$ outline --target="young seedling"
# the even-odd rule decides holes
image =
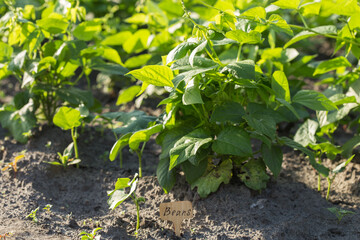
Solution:
[[[39,207],[38,207],[34,210],[32,210],[30,214],[25,217],[26,218],[31,218],[32,222],[37,223],[38,223],[38,219],[36,215],[38,210],[39,210]]]
[[[145,202],[145,198],[136,196],[135,191],[137,186],[138,180],[138,174],[135,174],[134,178],[130,181],[130,179],[128,178],[118,178],[118,179],[115,185],[115,189],[111,191],[108,192],[109,199],[108,200],[109,207],[110,209],[114,209],[118,206],[124,201],[130,197],[132,199],[136,206],[137,214],[137,220],[135,234],[136,235],[138,234],[138,230],[140,226],[140,204],[141,202]],[[129,187],[130,189],[128,193],[126,193],[125,189]]]
[[[143,153],[146,143],[150,139],[151,135],[155,134],[159,132],[164,128],[161,124],[150,123],[150,124],[149,128],[140,130],[133,133],[131,132],[121,136],[115,143],[112,148],[110,152],[109,159],[113,162],[120,153],[120,157],[121,156],[121,152],[124,147],[128,145],[131,151],[136,153],[138,157],[139,165],[139,178],[143,177],[142,176],[142,157]],[[142,144],[141,149],[140,146],[141,142]]]
[[[53,119],[54,124],[64,130],[71,130],[71,134],[73,142],[73,146],[75,153],[75,158],[76,159],[72,160],[73,164],[77,164],[81,161],[79,158],[77,142],[78,135],[76,130],[81,124],[81,118],[82,120],[81,114],[79,110],[63,106],[59,110],[55,115]],[[59,153],[60,158],[65,156],[60,156],[60,154]],[[71,144],[67,147],[67,149],[68,149]],[[70,148],[72,149],[72,145]],[[65,153],[66,148],[64,152]]]
[[[17,166],[17,162],[26,156],[24,155],[26,151],[23,151],[22,153],[14,158],[14,160],[9,163],[7,163],[7,164],[3,169],[2,167],[2,171],[5,171],[10,168],[14,171],[15,178],[16,176],[16,174],[18,170]]]
[[[80,159],[76,159],[72,158],[71,157],[73,153],[74,143],[70,143],[67,147],[67,148],[64,149],[63,154],[59,153],[59,152],[57,153],[59,157],[59,161],[47,162],[48,163],[54,165],[64,166],[64,170],[67,166],[77,164],[81,161]]]
[[[98,228],[93,229],[91,233],[90,233],[83,231],[79,234],[81,236],[81,240],[100,240],[101,235],[96,235],[98,231],[102,229],[103,228],[98,227]]]
[[[338,220],[338,224],[341,221],[344,216],[349,215],[355,214],[354,212],[335,207],[331,207],[333,208],[327,208],[327,210],[328,210],[336,216]]]
[[[352,155],[348,160],[340,164],[335,168],[331,171],[332,175],[333,176],[328,176],[327,179],[328,183],[328,187],[327,191],[326,200],[328,200],[330,195],[330,189],[333,182],[337,174],[344,171],[346,167],[351,161],[354,157],[356,155]]]
[[[51,212],[52,205],[51,204],[47,204],[43,209],[44,210],[48,211],[46,212]]]

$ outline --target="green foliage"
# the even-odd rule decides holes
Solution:
[[[129,71],[123,66],[118,51],[95,41],[95,37],[102,31],[104,24],[102,19],[85,20],[86,11],[84,7],[80,6],[78,1],[47,1],[41,6],[36,8],[30,5],[17,5],[12,1],[5,2],[8,10],[0,24],[4,41],[0,45],[0,63],[1,67],[0,78],[12,75],[18,80],[22,88],[21,94],[26,95],[20,107],[17,103],[5,107],[1,114],[1,125],[9,130],[17,141],[26,142],[28,138],[23,135],[30,131],[35,124],[44,120],[51,124],[57,108],[66,102],[73,107],[83,106],[90,111],[95,108],[95,101],[92,95],[89,76],[93,69],[115,75],[123,75]],[[79,90],[76,85],[85,77],[89,85],[87,90]],[[28,110],[21,110],[26,105]],[[20,118],[23,118],[22,124]]]
[[[96,240],[100,240],[101,236],[102,235],[97,235],[97,232],[103,228],[101,228],[99,227],[94,229],[90,232],[92,233],[89,233],[85,231],[80,232],[80,234],[79,234],[81,238],[81,240],[92,240],[92,239]]]
[[[346,216],[347,215],[349,215],[356,214],[352,211],[351,211],[335,207],[331,207],[333,208],[327,208],[327,210],[334,214],[337,218],[339,223],[342,219],[342,218]]]
[[[115,189],[111,191],[108,192],[109,199],[108,200],[109,208],[113,210],[123,202],[130,197],[133,200],[137,210],[137,221],[135,234],[137,234],[138,230],[140,226],[140,203],[145,201],[146,200],[142,197],[138,197],[135,193],[136,187],[137,189],[138,180],[138,176],[136,173],[134,177],[131,181],[129,178],[118,178],[118,179],[115,185]],[[125,188],[129,188],[131,189],[127,192],[126,192]]]
[[[62,156],[59,152],[58,154],[60,158],[60,163],[64,168],[68,165],[77,164],[81,161],[79,158],[77,143],[78,134],[76,128],[81,125],[82,116],[79,110],[63,106],[57,112],[54,116],[53,121],[55,125],[65,130],[71,130],[71,134],[73,142],[65,150]],[[70,159],[72,152],[73,147],[75,151],[75,159]],[[60,165],[56,162],[48,162],[54,165]]]
[[[30,214],[25,217],[25,218],[29,218],[33,221],[31,222],[38,223],[37,212],[40,208],[40,207],[35,208],[37,209],[32,210]]]
[[[147,126],[137,132],[124,133],[114,145],[109,159],[115,159],[121,149],[127,145],[133,150],[139,149],[139,143],[148,141],[150,135],[160,133],[156,140],[162,147],[157,173],[158,179],[165,192],[169,191],[175,183],[177,169],[182,169],[188,182],[204,197],[217,189],[221,183],[227,183],[236,171],[237,175],[248,187],[258,190],[264,189],[269,178],[266,172],[267,166],[275,177],[280,174],[283,156],[281,147],[285,145],[301,151],[307,155],[311,164],[322,176],[329,177],[330,171],[318,161],[319,154],[325,153],[332,159],[343,152],[341,148],[324,139],[324,135],[331,137],[335,125],[357,106],[356,99],[360,99],[359,95],[360,89],[353,81],[348,93],[338,92],[330,93],[331,88],[323,93],[312,90],[303,90],[300,83],[306,77],[321,76],[335,70],[335,74],[342,77],[344,84],[348,81],[347,74],[352,74],[352,79],[356,79],[357,75],[347,69],[353,66],[346,56],[340,56],[321,62],[314,61],[316,55],[308,55],[288,46],[302,46],[307,39],[317,36],[337,39],[337,50],[346,45],[348,55],[352,49],[356,57],[356,47],[360,46],[355,37],[357,32],[346,34],[345,24],[339,33],[338,26],[329,21],[319,21],[309,25],[306,18],[318,15],[326,15],[328,10],[332,14],[338,14],[338,10],[331,12],[331,3],[324,3],[280,0],[273,3],[280,9],[273,8],[269,15],[263,6],[251,6],[244,3],[206,3],[196,8],[199,18],[191,14],[192,2],[181,2],[185,17],[184,21],[193,25],[193,36],[174,46],[163,59],[163,65],[149,65],[136,70],[132,70],[128,74],[143,82],[141,89],[137,86],[121,93],[119,103],[130,101],[135,94],[143,94],[149,86],[153,85],[164,88],[170,95],[159,104],[165,106],[165,112],[159,120],[160,124]],[[296,134],[294,139],[277,136],[277,124],[284,122],[293,122],[301,119],[305,121]],[[169,24],[167,16],[161,13],[162,5],[148,1],[145,6],[156,15],[153,19],[164,26]],[[133,42],[124,48],[129,52],[147,48],[140,37],[126,33],[128,37],[132,36]],[[281,9],[292,9],[299,17],[303,25],[293,25],[287,11]],[[145,20],[146,10],[142,13],[136,14],[126,21],[136,24]],[[344,15],[351,16],[352,21],[350,25],[355,29],[359,27],[354,13],[344,11]],[[261,150],[255,152],[251,144],[254,139],[261,141]],[[317,120],[307,119],[310,115],[307,110],[316,111]],[[117,44],[115,38],[108,38],[104,41]],[[357,146],[354,140],[347,149]],[[212,23],[202,26],[203,19]],[[237,7],[241,14],[234,14]],[[334,85],[340,81],[333,78]],[[123,94],[128,91],[128,100]]]

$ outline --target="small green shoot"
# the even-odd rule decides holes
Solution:
[[[77,133],[76,128],[80,126],[81,124],[81,118],[82,120],[81,114],[79,110],[63,106],[59,110],[55,115],[53,119],[54,124],[64,130],[71,130],[71,134],[73,142],[73,146],[75,153],[75,159],[71,161],[73,165],[74,164],[78,164],[81,160],[79,158],[77,143],[78,134]],[[63,155],[59,154],[60,158],[61,158],[61,162],[69,162],[69,157],[65,157],[63,153]],[[67,148],[72,148],[71,143]]]
[[[43,209],[44,210],[48,211],[46,212],[51,212],[52,205],[51,204],[47,204]]]
[[[38,219],[36,215],[38,210],[39,210],[39,207],[35,208],[37,209],[32,210],[30,214],[25,217],[26,218],[31,218],[32,222],[37,223],[38,223]]]
[[[145,202],[145,198],[136,196],[135,191],[137,186],[138,180],[138,174],[135,174],[134,178],[130,181],[130,179],[128,178],[118,178],[118,179],[115,185],[115,189],[111,191],[108,192],[109,199],[108,200],[109,207],[110,209],[114,209],[118,206],[124,201],[130,197],[131,199],[132,197],[134,204],[135,202],[137,213],[137,222],[136,226],[135,235],[139,234],[138,233],[138,230],[140,226],[140,205],[138,205],[142,202]],[[125,189],[127,188],[130,187],[130,189],[128,193],[126,193]]]
[[[328,187],[327,191],[326,200],[329,200],[330,193],[330,189],[333,182],[337,174],[343,172],[348,164],[349,164],[354,157],[356,155],[352,155],[348,160],[340,164],[331,171],[332,175],[331,178],[329,175],[327,178],[328,183]]]
[[[50,141],[48,141],[45,146],[46,148],[50,148],[52,144],[52,142]]]
[[[81,238],[79,239],[84,240],[100,240],[101,235],[96,235],[98,231],[102,229],[103,228],[98,227],[98,228],[93,229],[91,233],[90,233],[83,231],[79,234]]]
[[[59,157],[59,161],[47,162],[48,163],[54,165],[63,166],[64,168],[64,170],[67,166],[77,164],[81,161],[80,159],[76,159],[72,158],[71,157],[73,153],[74,143],[71,143],[64,149],[63,154],[59,153],[59,152],[57,153]]]
[[[336,216],[338,220],[338,224],[342,219],[342,218],[346,216],[347,215],[351,215],[356,213],[348,210],[347,210],[335,207],[330,207],[332,208],[327,208],[327,210],[328,210]]]

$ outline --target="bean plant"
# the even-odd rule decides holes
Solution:
[[[141,202],[145,202],[145,198],[141,197],[138,197],[135,193],[136,187],[137,189],[138,179],[138,174],[135,174],[134,178],[131,180],[128,178],[118,178],[118,179],[115,185],[115,189],[111,191],[107,192],[109,197],[108,202],[110,209],[114,209],[118,206],[124,201],[130,197],[133,201],[136,207],[137,217],[135,234],[137,236],[140,225],[140,204]],[[130,189],[127,193],[125,189],[129,187]]]
[[[16,77],[22,89],[14,98],[14,102],[3,106],[0,110],[0,121],[3,127],[7,128],[17,141],[26,142],[28,138],[24,133],[28,132],[39,122],[44,122],[53,125],[52,120],[58,107],[65,102],[74,107],[82,105],[90,111],[97,111],[100,103],[93,98],[91,91],[90,73],[94,70],[115,75],[124,75],[128,70],[121,65],[121,58],[116,50],[100,43],[95,45],[89,43],[94,40],[101,31],[105,22],[101,19],[85,20],[86,12],[85,8],[80,5],[80,1],[46,1],[41,5],[37,7],[33,5],[23,5],[11,0],[6,0],[5,3],[8,10],[0,20],[0,26],[2,30],[2,39],[5,39],[0,44],[0,62],[1,66],[0,79],[10,76]],[[87,80],[87,90],[77,88],[83,79]]]
[[[269,168],[275,177],[279,175],[283,159],[282,147],[286,145],[305,153],[313,167],[324,177],[328,177],[330,170],[317,160],[313,150],[320,149],[328,155],[335,155],[339,153],[336,147],[321,149],[330,145],[326,143],[310,149],[298,139],[307,138],[306,134],[300,131],[294,139],[277,135],[278,124],[307,119],[313,110],[327,116],[352,108],[357,102],[354,97],[333,93],[302,89],[298,81],[292,81],[287,78],[296,76],[301,79],[308,76],[315,77],[328,72],[353,66],[346,58],[350,52],[357,58],[358,41],[356,37],[356,30],[360,25],[356,17],[358,8],[356,1],[348,2],[355,9],[341,8],[334,8],[334,3],[330,1],[317,2],[313,1],[289,1],[279,0],[269,7],[265,5],[248,6],[228,5],[202,3],[214,21],[204,23],[188,10],[185,2],[181,1],[185,21],[193,24],[193,36],[178,45],[163,58],[163,65],[150,65],[127,73],[143,82],[142,90],[151,85],[165,88],[170,95],[159,104],[165,106],[165,111],[160,120],[161,124],[153,133],[160,133],[156,140],[162,147],[157,173],[159,182],[166,192],[172,188],[176,180],[176,174],[180,169],[185,173],[186,181],[204,197],[217,190],[221,183],[228,183],[233,176],[238,177],[248,187],[257,190],[264,189],[269,178],[265,168]],[[346,56],[339,56],[327,61],[315,61],[316,56],[301,55],[296,48],[290,48],[291,45],[298,46],[306,39],[316,36],[337,40],[336,52],[345,46]],[[333,14],[347,16],[352,24],[321,25],[322,21],[318,21],[319,26],[311,26],[308,19],[327,17]],[[298,16],[299,22],[292,24],[282,17],[290,13]],[[251,144],[255,141],[260,142],[260,147],[256,148]],[[324,128],[322,134],[331,133],[328,128]],[[122,146],[122,141],[118,140],[114,146]],[[240,12],[235,9],[243,7]]]

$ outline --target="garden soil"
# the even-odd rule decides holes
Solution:
[[[304,156],[289,149],[285,149],[283,168],[277,179],[272,178],[266,189],[260,192],[250,190],[235,178],[228,185],[221,185],[218,191],[203,199],[198,196],[196,190],[189,187],[181,174],[176,185],[169,194],[165,194],[159,185],[155,175],[158,156],[161,150],[152,139],[146,146],[143,159],[143,173],[144,177],[140,179],[136,195],[146,197],[146,202],[141,205],[141,226],[137,239],[144,239],[350,239],[360,239],[360,161],[356,160],[349,164],[345,172],[338,174],[333,184],[329,201],[325,200],[327,181],[322,179],[322,192],[317,192],[317,175]],[[79,233],[83,231],[90,232],[97,227],[103,228],[99,231],[102,239],[135,239],[136,208],[131,200],[127,200],[114,210],[110,210],[107,203],[107,191],[112,190],[117,179],[121,177],[132,177],[137,171],[138,163],[135,155],[124,149],[123,154],[124,164],[123,168],[119,168],[119,162],[108,161],[108,153],[115,140],[111,132],[98,127],[80,128],[79,148],[81,161],[80,168],[70,167],[66,169],[48,164],[49,161],[57,161],[57,152],[61,152],[71,141],[70,134],[58,128],[45,126],[35,131],[34,135],[25,146],[4,137],[5,131],[0,128],[0,159],[2,168],[22,151],[26,150],[25,157],[18,161],[18,170],[16,174],[12,171],[2,171],[0,177],[0,235],[10,234],[6,239],[79,239]],[[175,236],[171,223],[159,219],[159,205],[163,202],[188,200],[192,202],[194,211],[194,218],[183,222],[181,238]],[[346,216],[339,222],[334,214],[328,211],[329,207],[336,207],[352,211],[356,214]],[[38,207],[38,224],[25,217]],[[325,165],[332,167],[336,165],[325,159]],[[53,205],[50,211],[43,209],[47,204]]]

